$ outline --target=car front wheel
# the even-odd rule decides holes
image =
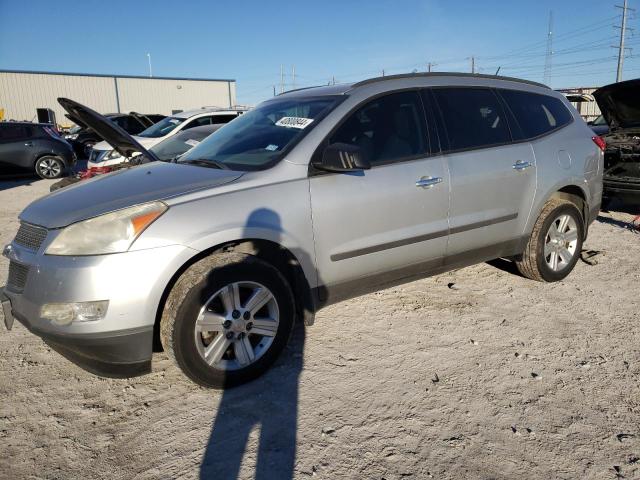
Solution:
[[[188,268],[176,283],[167,299],[161,320],[160,333],[162,345],[185,375],[197,383],[206,387],[223,388],[245,383],[259,376],[267,370],[285,347],[293,326],[295,313],[293,298],[289,285],[277,269],[254,256],[236,253],[222,253],[211,255]]]
[[[64,169],[64,165],[63,161],[59,158],[54,156],[45,156],[38,159],[35,164],[35,170],[37,175],[44,179],[55,179],[61,177],[63,173]]]

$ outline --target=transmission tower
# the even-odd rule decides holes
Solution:
[[[622,81],[623,67],[625,55],[627,50],[632,50],[628,47],[625,47],[625,38],[627,30],[633,30],[627,26],[628,11],[635,11],[635,9],[627,7],[627,0],[624,0],[623,6],[616,5],[617,8],[621,8],[623,12],[621,20],[621,25],[615,28],[620,28],[620,42],[618,47],[613,47],[618,49],[618,58],[617,67],[616,82]]]
[[[551,70],[552,66],[553,44],[553,13],[551,10],[549,13],[549,18],[547,38],[547,43],[545,60],[544,73],[544,83],[548,85],[550,82]]]

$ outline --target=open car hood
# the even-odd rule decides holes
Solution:
[[[69,115],[76,123],[88,126],[99,135],[117,151],[124,157],[129,158],[137,151],[150,161],[158,160],[154,154],[145,148],[123,129],[102,115],[87,107],[75,101],[65,98],[57,98],[60,105],[67,111]]]
[[[593,94],[604,117],[612,129],[619,128],[629,128],[640,127],[640,79],[635,79],[608,85],[596,90]]]

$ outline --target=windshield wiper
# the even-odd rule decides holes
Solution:
[[[210,168],[225,169],[229,169],[229,167],[223,163],[215,160],[199,159],[186,159],[188,160],[179,161],[176,163],[186,164],[190,164]]]

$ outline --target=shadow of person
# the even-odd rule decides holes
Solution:
[[[299,376],[303,368],[303,355],[305,339],[305,326],[299,311],[290,341],[280,357],[264,375],[246,384],[224,391],[201,464],[200,479],[222,480],[239,478],[241,465],[246,455],[248,465],[255,463],[255,479],[274,479],[285,480],[293,477],[296,454]],[[251,238],[254,228],[266,228],[276,232],[281,231],[280,216],[270,209],[259,209],[252,212],[246,223],[246,238]],[[252,254],[262,258],[272,252],[264,252],[258,247]],[[301,263],[304,252],[297,251],[293,253]]]

